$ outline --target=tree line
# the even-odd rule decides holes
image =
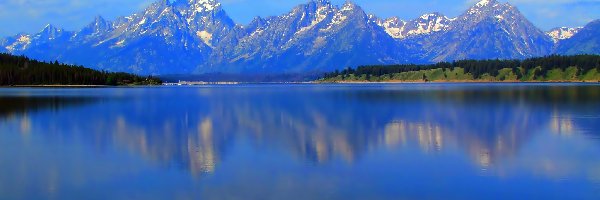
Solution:
[[[18,56],[2,53],[0,56],[0,85],[6,86],[21,85],[114,85],[153,85],[162,84],[162,81],[158,78],[150,76],[146,77],[139,76],[127,73],[99,71],[76,65],[61,64],[57,61],[53,62],[43,62],[28,58],[24,56]]]
[[[521,60],[463,60],[452,62],[442,62],[434,64],[419,65],[413,64],[391,65],[380,65],[360,66],[356,69],[352,68],[347,68],[340,71],[338,70],[323,74],[323,79],[329,79],[337,77],[345,77],[351,75],[359,77],[365,75],[368,79],[372,76],[377,77],[406,72],[411,72],[424,70],[441,69],[445,70],[448,69],[463,68],[464,72],[472,75],[474,79],[480,79],[483,75],[497,76],[501,69],[511,69],[520,79],[528,72],[534,72],[533,76],[545,76],[550,70],[557,69],[565,70],[570,67],[576,67],[579,75],[586,73],[593,69],[600,71],[600,55],[574,55],[570,56],[554,55],[544,57],[532,58]]]

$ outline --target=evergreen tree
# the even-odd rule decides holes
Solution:
[[[143,85],[154,84],[160,84],[163,82],[159,79],[154,77],[149,77],[145,78],[131,74],[123,73],[113,73],[85,68],[83,66],[69,65],[62,64],[57,61],[48,63],[30,59],[23,56],[17,56],[6,54],[0,54],[0,85],[89,85],[118,85],[139,84]]]

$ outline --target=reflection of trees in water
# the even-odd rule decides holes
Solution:
[[[533,135],[547,123],[548,117],[548,113],[543,110],[535,109],[521,103],[478,105],[479,104],[440,103],[430,102],[426,105],[429,109],[423,111],[422,118],[404,119],[405,132],[409,134],[416,134],[419,143],[423,149],[435,149],[424,145],[429,144],[435,144],[440,147],[444,146],[444,143],[453,142],[460,148],[465,149],[477,162],[483,166],[491,165],[496,159],[515,155],[521,147],[528,142]],[[430,143],[422,142],[423,138],[431,138],[431,130],[435,130],[436,143]]]
[[[405,98],[412,98],[424,103],[417,114],[411,113],[411,116],[398,116],[399,120],[387,125],[384,138],[386,145],[400,145],[409,143],[418,144],[424,152],[441,149],[451,143],[463,149],[479,164],[484,167],[492,165],[500,159],[515,156],[523,146],[529,142],[534,135],[547,128],[554,133],[573,134],[575,121],[565,117],[572,113],[597,113],[597,110],[586,110],[586,109],[598,107],[599,91],[594,87],[567,88],[563,87],[544,87],[540,88],[517,88],[513,90],[498,90],[494,88],[486,90],[478,90],[443,91],[432,93],[414,92],[414,94],[405,96]]]
[[[330,97],[324,97],[324,103],[319,100],[308,100],[307,97],[296,99],[292,96],[283,95],[273,98],[268,96],[251,98],[246,100],[225,102],[216,101],[211,106],[214,112],[224,114],[218,117],[221,127],[233,127],[238,132],[250,136],[259,143],[277,146],[292,151],[304,159],[316,162],[332,159],[336,155],[352,161],[357,154],[365,151],[368,145],[366,138],[375,126],[361,122],[357,123],[360,119],[365,119],[366,115],[355,115],[348,112],[355,108],[339,109],[331,102],[327,102]],[[322,98],[318,96],[314,98]]]
[[[75,97],[53,96],[37,96],[32,97],[20,96],[0,96],[0,119],[5,118],[9,118],[13,117],[17,115],[36,112],[46,110],[58,111],[67,107],[87,104],[98,100],[97,98],[87,97]]]
[[[383,90],[376,89],[340,90],[332,89],[320,91],[299,89],[281,90],[205,88],[199,92],[147,97],[137,97],[126,102],[104,102],[48,120],[46,126],[55,123],[65,128],[60,134],[76,134],[88,139],[97,147],[115,146],[138,154],[165,167],[182,167],[197,176],[218,170],[218,165],[237,138],[249,138],[253,145],[267,145],[282,149],[302,159],[319,163],[341,158],[351,163],[372,149],[392,147],[407,144],[418,144],[424,152],[444,150],[451,143],[465,150],[481,165],[492,165],[501,158],[515,155],[538,131],[548,125],[569,133],[577,124],[577,120],[555,122],[556,118],[571,113],[595,113],[599,96],[596,87],[572,89],[556,88],[501,90]],[[83,115],[95,112],[87,118],[73,118],[73,115]],[[593,128],[597,124],[586,124]]]
[[[227,143],[231,141],[226,134],[215,134],[213,131],[213,123],[210,118],[206,118],[195,123],[183,123],[183,120],[177,119],[166,120],[160,123],[148,124],[138,124],[141,122],[127,115],[120,115],[113,119],[109,119],[103,120],[93,119],[93,123],[87,124],[92,126],[88,134],[94,135],[95,144],[101,143],[100,147],[108,145],[113,145],[117,147],[142,156],[148,160],[167,167],[182,168],[189,171],[196,176],[200,176],[205,173],[213,173],[217,163],[220,161],[222,153],[226,152]],[[79,124],[73,126],[85,126],[85,124]],[[79,127],[85,129],[89,129],[86,127]]]
[[[230,131],[252,135],[257,140],[270,145],[278,145],[300,157],[315,162],[322,162],[337,158],[352,161],[369,150],[387,144],[400,142],[392,140],[403,137],[390,135],[389,124],[396,120],[404,122],[408,129],[405,133],[415,135],[425,151],[442,148],[444,141],[452,141],[465,150],[481,165],[491,165],[499,159],[516,155],[519,149],[551,122],[553,113],[563,114],[571,112],[580,113],[591,107],[595,108],[599,93],[593,88],[544,88],[538,89],[518,88],[514,90],[433,91],[362,91],[318,92],[308,95],[283,92],[266,95],[259,95],[246,94],[239,98],[222,98],[217,94],[213,94],[208,102],[210,109],[209,113],[218,123],[215,132],[226,132]],[[227,126],[230,130],[218,130]]]
[[[53,96],[35,96],[31,97],[21,96],[0,96],[0,123],[17,120],[19,121],[19,129],[22,134],[30,134],[32,127],[30,116],[31,114],[43,111],[48,111],[57,112],[65,108],[79,106],[92,103],[100,99],[89,97],[75,97]]]
[[[218,148],[226,146],[218,143],[221,135],[213,136],[210,118],[202,122],[185,124],[177,117],[157,123],[137,118],[141,115],[147,115],[142,111],[132,110],[132,107],[121,107],[117,105],[129,102],[138,103],[134,101],[100,101],[105,98],[85,96],[6,96],[0,98],[0,119],[7,126],[13,125],[17,129],[6,129],[19,131],[23,134],[28,134],[33,131],[44,134],[43,136],[56,142],[65,142],[61,139],[54,140],[58,138],[76,138],[80,139],[101,151],[111,145],[122,148],[156,162],[168,166],[172,165],[189,169],[194,173],[204,173],[214,171],[215,164],[224,150]],[[72,107],[78,107],[78,109],[66,110]],[[160,110],[167,113],[168,111]]]

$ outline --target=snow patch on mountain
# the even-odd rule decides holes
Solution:
[[[554,42],[558,42],[561,40],[569,39],[579,32],[583,27],[570,28],[566,27],[558,27],[560,28],[556,28],[549,30],[551,31],[546,32],[547,35],[551,37],[554,41]]]
[[[479,1],[476,5],[478,7],[482,7],[486,6],[490,4],[490,0],[483,0]]]
[[[311,29],[321,22],[327,18],[330,12],[332,12],[332,8],[327,6],[322,6],[318,8],[316,12],[316,15],[309,25],[305,27],[303,27],[295,34],[299,34]],[[305,18],[306,16],[304,12],[301,20]]]
[[[16,40],[16,41],[11,44],[10,45],[5,47],[8,51],[14,51],[27,49],[27,47],[31,44],[31,40],[32,40],[30,35],[20,35]]]
[[[343,6],[341,10],[342,11],[351,11],[355,9],[355,4],[354,4],[349,1],[347,1]]]
[[[206,31],[197,31],[196,35],[201,38],[202,41],[207,45],[211,47],[212,47],[212,43],[211,42],[213,35],[210,33]]]
[[[214,10],[219,7],[220,7],[221,4],[213,0],[197,0],[193,5],[194,8],[196,12],[208,12]],[[192,2],[195,0],[191,0]]]
[[[376,23],[384,29],[387,34],[396,39],[402,39],[407,38],[413,36],[426,35],[438,32],[442,32],[447,31],[450,27],[451,22],[455,20],[455,18],[449,18],[439,13],[431,13],[429,14],[425,14],[415,19],[408,21],[403,21],[396,17],[392,17],[384,20],[376,20],[375,24]]]
[[[396,39],[401,39],[405,37],[406,37],[403,33],[407,22],[401,20],[397,17],[393,17],[383,20],[378,20],[374,23],[376,23],[384,29],[387,34]],[[374,18],[374,15],[370,17]]]
[[[499,1],[493,0],[484,0],[480,1],[473,6],[466,12],[468,16],[469,15],[480,15],[483,13],[488,12],[493,9],[497,8],[497,7],[503,5],[498,2]],[[505,5],[509,5],[507,2]]]
[[[447,17],[437,13],[433,13],[431,14],[427,14],[423,15],[419,18],[418,19],[413,21],[414,25],[414,27],[408,27],[413,29],[408,31],[407,35],[416,35],[429,34],[435,32],[444,31],[448,29],[449,27],[449,22],[452,20]]]
[[[126,40],[124,39],[119,41],[118,41],[114,43],[115,44],[110,47],[111,48],[115,48],[124,47],[125,45]]]

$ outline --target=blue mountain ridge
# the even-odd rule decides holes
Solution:
[[[518,59],[555,54],[599,54],[600,50],[598,37],[600,32],[598,19],[583,28],[557,29],[552,32],[543,32],[526,19],[514,6],[494,0],[481,0],[459,16],[451,18],[439,13],[426,14],[416,19],[405,21],[396,18],[382,19],[367,13],[358,5],[349,1],[340,6],[334,5],[329,0],[312,0],[296,7],[286,14],[264,18],[258,17],[246,25],[238,25],[230,18],[217,0],[159,0],[140,12],[110,21],[99,16],[92,22],[78,31],[69,31],[49,25],[37,34],[22,34],[0,39],[0,52],[29,56],[36,59],[82,65],[100,70],[128,72],[147,75],[240,73],[249,74],[317,73],[362,65],[378,64],[427,63],[465,59]]]

